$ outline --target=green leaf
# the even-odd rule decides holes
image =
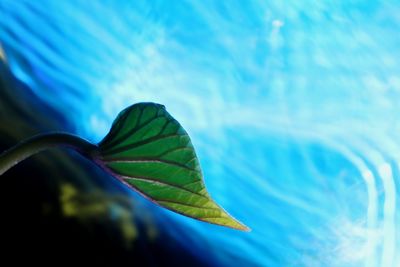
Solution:
[[[122,111],[115,120],[108,135],[99,143],[99,155],[96,161],[106,170],[129,186],[133,188],[149,199],[165,208],[196,219],[241,230],[249,230],[246,226],[234,219],[213,201],[206,190],[200,166],[193,146],[187,133],[182,127],[166,110],[164,106],[153,103],[140,103],[131,106]]]

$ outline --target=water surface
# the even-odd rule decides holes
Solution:
[[[341,266],[400,267],[400,218],[399,185],[400,144],[398,140],[400,87],[400,4],[396,1],[356,1],[316,3],[312,1],[231,1],[225,4],[218,1],[49,1],[22,1],[0,0],[0,39],[6,59],[13,73],[40,98],[59,110],[65,112],[80,134],[96,142],[107,132],[114,117],[123,108],[138,101],[151,101],[163,103],[188,131],[198,152],[208,188],[214,198],[229,212],[252,228],[252,232],[244,233],[198,222],[155,208],[171,235],[189,246],[201,257],[209,259],[211,266]]]

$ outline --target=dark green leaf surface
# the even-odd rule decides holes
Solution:
[[[164,106],[152,103],[140,103],[131,106],[121,112],[114,122],[109,133],[99,144],[100,154],[98,161],[101,166],[128,185],[132,187],[151,200],[162,206],[178,213],[204,221],[243,230],[249,229],[234,219],[215,203],[210,197],[206,190],[198,160],[188,135],[178,122],[166,111]]]

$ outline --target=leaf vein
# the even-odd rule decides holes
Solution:
[[[193,208],[203,209],[212,210],[220,211],[220,209],[218,208],[207,207],[201,206],[197,206],[192,204],[177,202],[179,201],[175,201],[163,199],[155,199],[158,203],[162,203],[166,202],[179,205],[186,206]],[[204,218],[206,217],[202,217],[200,218]]]
[[[190,171],[195,172],[197,173],[198,171],[187,166],[183,164],[177,162],[166,160],[162,160],[154,158],[148,158],[144,157],[146,158],[120,158],[114,159],[104,160],[104,162],[109,163],[160,163],[174,166],[178,167],[183,168]]]
[[[136,132],[142,129],[153,122],[154,120],[158,118],[164,117],[166,116],[158,116],[157,114],[153,117],[146,121],[140,124],[140,121],[143,113],[143,109],[140,109],[140,113],[138,116],[138,118],[134,127],[125,134],[118,138],[117,138],[112,142],[107,147],[114,146],[125,141],[125,140],[131,136],[133,136],[135,133]]]
[[[145,182],[149,183],[153,183],[164,186],[170,187],[187,192],[187,193],[194,194],[201,197],[206,199],[209,200],[209,198],[197,192],[192,191],[178,185],[169,183],[152,178],[146,177],[142,177],[126,175],[119,175],[122,179],[131,180],[136,180]]]
[[[188,135],[184,134],[180,135],[176,134],[170,134],[172,135],[156,136],[140,141],[127,145],[113,149],[107,150],[103,152],[103,155],[109,155],[111,154],[123,152],[123,151],[139,147],[143,145],[149,144],[156,141],[161,140],[165,138],[186,136]]]

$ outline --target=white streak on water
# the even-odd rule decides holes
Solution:
[[[394,179],[392,173],[391,166],[387,163],[382,163],[379,167],[379,172],[382,179],[385,193],[384,212],[384,219],[383,223],[384,235],[384,239],[382,261],[381,266],[394,266],[395,246],[395,239],[396,235],[395,230],[395,219],[396,201],[396,197]]]

